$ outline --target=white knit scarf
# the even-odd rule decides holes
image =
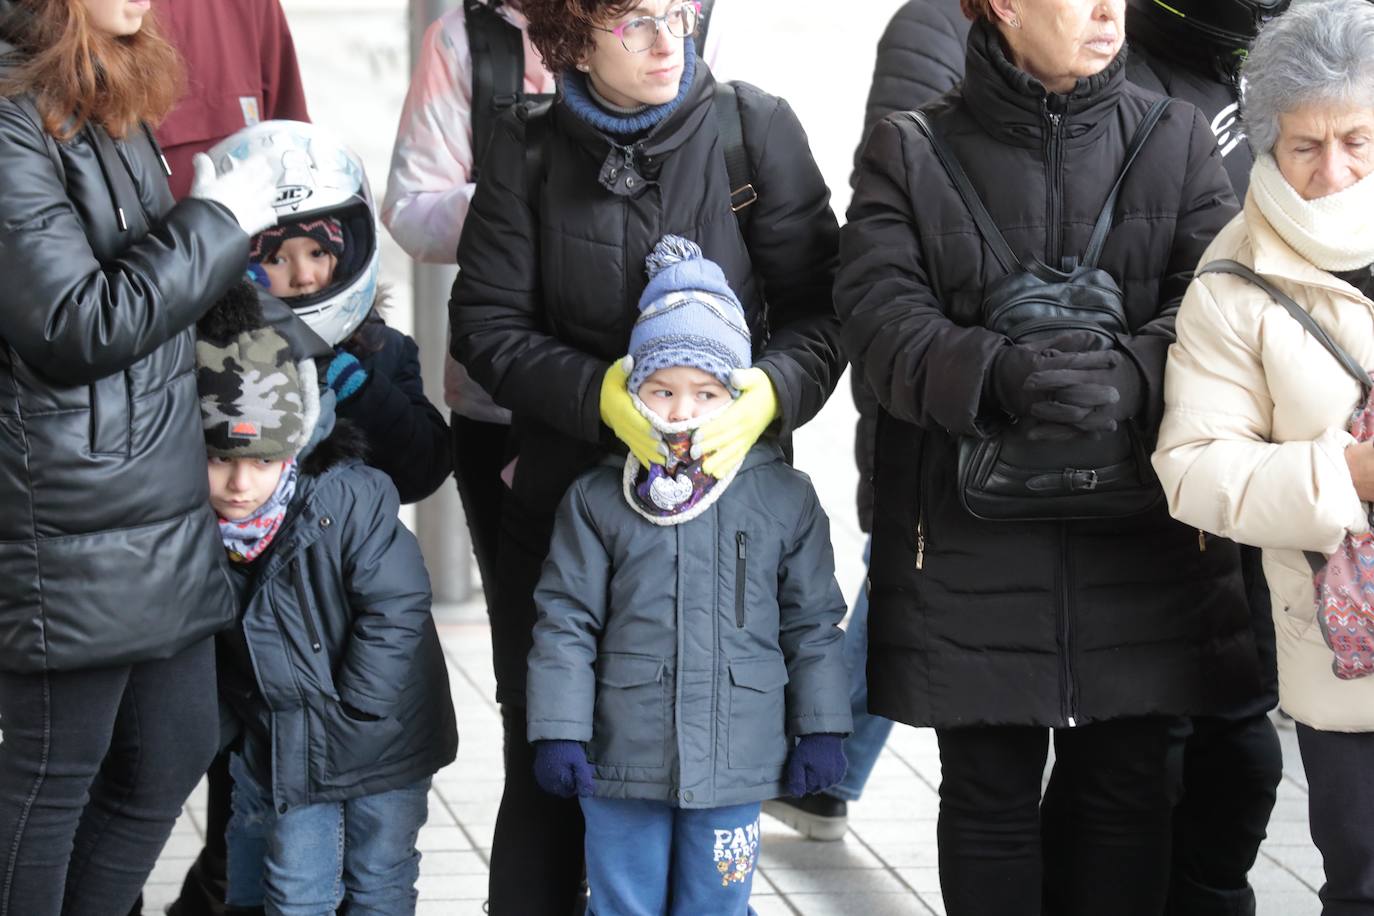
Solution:
[[[1300,255],[1316,267],[1329,272],[1340,272],[1354,270],[1374,263],[1374,174],[1369,175],[1345,190],[1313,200],[1304,200],[1283,177],[1272,154],[1257,156],[1251,175],[1250,189],[1260,210],[1281,238]]]

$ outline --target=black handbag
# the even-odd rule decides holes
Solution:
[[[1032,441],[1025,424],[1012,424],[986,438],[964,436],[959,438],[957,481],[964,509],[977,518],[999,521],[1030,521],[1117,518],[1146,512],[1164,497],[1142,438],[1133,421],[1120,424],[1115,432],[1065,441]],[[1151,107],[1133,136],[1120,171],[1097,220],[1087,248],[1080,260],[1066,259],[1063,271],[1033,259],[1024,261],[1015,255],[955,158],[921,111],[907,113],[925,134],[1005,275],[985,288],[979,323],[1021,344],[1047,340],[1069,331],[1101,334],[1103,351],[1116,347],[1116,335],[1131,333],[1121,291],[1113,276],[1096,266],[1111,228],[1118,195],[1126,175],[1170,101],[1164,97]]]

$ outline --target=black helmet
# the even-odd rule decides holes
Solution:
[[[1240,51],[1248,48],[1265,22],[1282,13],[1289,5],[1290,0],[1166,0],[1129,0],[1129,5],[1150,14],[1153,19],[1170,20],[1186,26],[1211,42],[1227,50]]]

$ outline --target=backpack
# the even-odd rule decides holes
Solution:
[[[1164,495],[1149,461],[1149,452],[1133,422],[1125,422],[1113,433],[1064,441],[1032,441],[1024,424],[1014,424],[986,438],[963,436],[958,443],[957,484],[963,506],[973,517],[997,521],[1031,521],[1116,518],[1138,514],[1153,508]],[[1131,333],[1120,288],[1112,276],[1097,266],[1113,220],[1118,193],[1130,168],[1170,101],[1163,97],[1151,107],[1137,129],[1081,259],[1067,258],[1059,270],[1032,259],[1027,263],[1015,255],[953,155],[921,111],[906,113],[926,136],[1005,275],[987,285],[980,311],[980,325],[1022,344],[1050,339],[1066,331],[1085,331],[1103,336],[1103,349],[1115,348],[1115,335]]]
[[[526,101],[534,103],[553,99],[551,94],[527,94],[524,90],[525,58],[523,32],[500,15],[501,0],[464,0],[465,24],[471,56],[472,76],[472,93],[471,102],[473,165],[470,181],[476,181],[497,120],[506,110]]]
[[[1305,552],[1305,557],[1314,574],[1315,615],[1324,639],[1333,654],[1332,667],[1336,677],[1343,680],[1356,679],[1374,674],[1374,578],[1368,574],[1374,563],[1374,534],[1367,532],[1359,535],[1347,534],[1335,553],[1328,558],[1317,552]],[[1357,441],[1364,442],[1374,438],[1374,379],[1355,358],[1337,344],[1296,301],[1248,267],[1233,260],[1223,259],[1208,263],[1196,271],[1196,276],[1211,273],[1226,273],[1242,278],[1259,287],[1278,303],[1340,363],[1342,367],[1360,386],[1361,398],[1352,415],[1350,431]]]

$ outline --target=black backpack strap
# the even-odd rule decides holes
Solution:
[[[471,180],[476,180],[477,173],[500,114],[523,99],[524,72],[525,66],[522,32],[499,14],[500,1],[486,3],[481,0],[464,0],[465,22],[471,57],[472,77],[471,107],[473,164]]]
[[[972,216],[979,231],[1004,271],[1009,273],[1023,266],[1000,231],[956,158],[939,136],[923,112],[910,111],[903,113],[911,119],[928,139],[940,162]]]
[[[1166,109],[1172,100],[1166,96],[1156,101],[1148,111],[1138,126],[1127,150],[1121,168],[1097,221],[1082,262],[1086,267],[1095,267],[1100,257],[1113,221],[1118,196],[1127,174]]]
[[[699,55],[704,57],[706,44],[711,21],[711,14],[715,4],[713,0],[700,0],[700,18],[695,37],[696,47]]]
[[[718,82],[716,86],[714,104],[730,187],[730,205],[738,220],[743,233],[748,225],[748,210],[759,198],[752,181],[752,172],[746,147],[744,142],[742,121],[735,87],[730,82]]]
[[[1372,384],[1369,374],[1352,355],[1339,346],[1302,306],[1273,284],[1248,267],[1234,260],[1222,259],[1210,262],[1197,270],[1197,276],[1209,273],[1224,273],[1243,278],[1262,289],[1277,302],[1340,363],[1343,369],[1359,383],[1364,400],[1368,400]]]
[[[547,165],[548,138],[551,130],[552,103],[546,101],[530,105],[522,112],[525,128],[525,162],[527,203],[538,216]]]

